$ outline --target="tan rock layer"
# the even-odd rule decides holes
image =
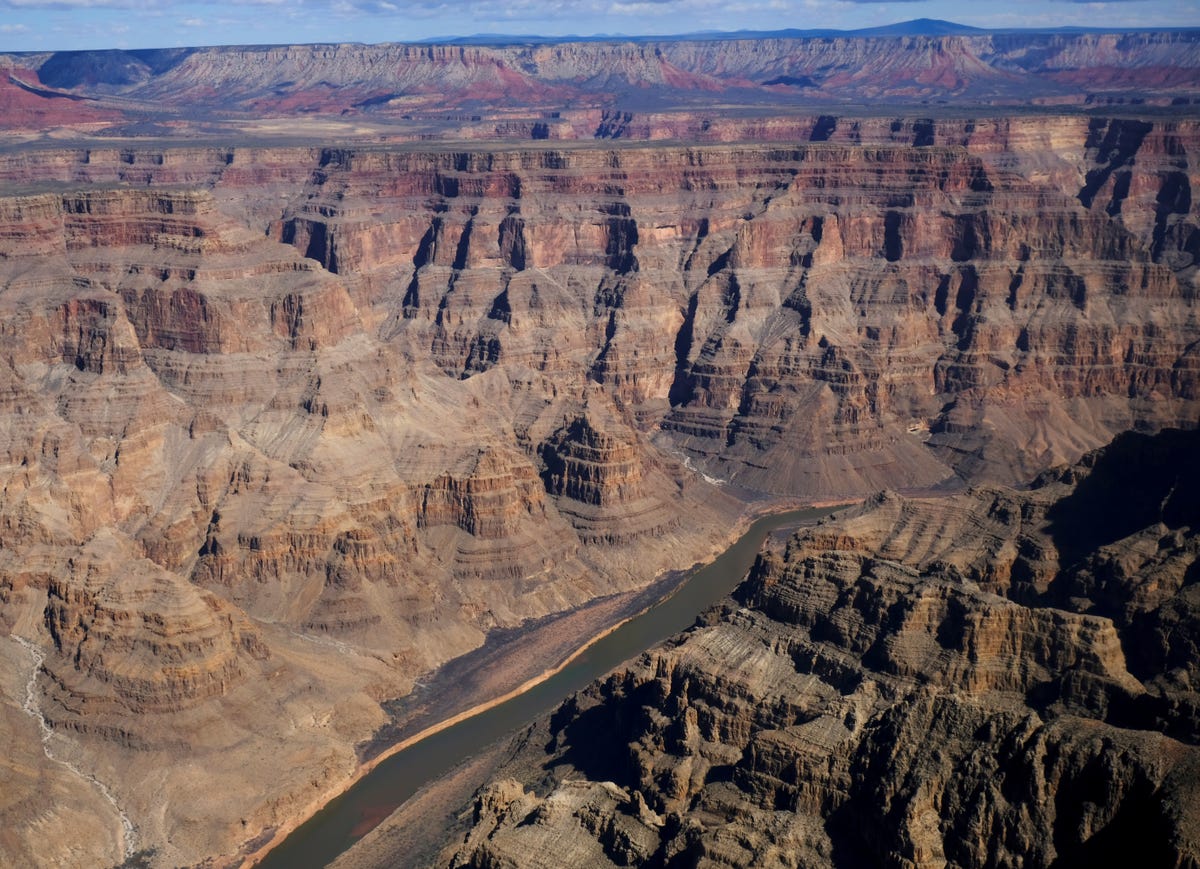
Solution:
[[[1181,195],[1198,128],[1174,120],[1143,127],[1054,118],[966,130],[966,121],[937,122],[933,145],[896,144],[889,122],[864,123],[865,144],[831,140],[807,145],[432,149],[84,149],[5,152],[0,174],[15,192],[0,200],[0,625],[42,646],[46,664],[35,680],[41,712],[169,864],[230,853],[354,774],[357,744],[388,723],[379,701],[405,694],[418,676],[481,644],[487,633],[646,585],[658,571],[686,566],[730,533],[740,508],[711,484],[714,476],[799,499],[936,483],[952,475],[1007,478],[1077,454],[1125,428],[1195,423],[1199,396],[1192,207]],[[1113,681],[1112,634],[1082,616],[1063,628],[998,607],[959,627],[963,654],[998,655],[997,633],[1012,630],[1037,665],[1028,673],[944,663],[945,676],[1009,690],[1070,658],[1084,669],[1061,693],[1079,703]],[[978,568],[979,582],[1043,593],[1054,576],[1046,548],[1038,557]],[[949,620],[960,599],[931,585],[913,624]],[[1170,661],[1185,657],[1166,620],[1143,625]],[[880,576],[878,594],[900,597],[912,577]],[[195,798],[197,778],[222,782],[223,801]],[[822,652],[831,674],[851,665]],[[902,649],[878,648],[885,660],[903,661]]]

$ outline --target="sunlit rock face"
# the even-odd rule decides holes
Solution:
[[[1194,259],[1197,242],[1186,157],[1198,136],[1194,124],[1030,118],[1019,122],[930,122],[924,148],[894,142],[906,125],[856,122],[881,144],[545,151],[435,155],[340,153],[328,155],[302,203],[276,224],[275,233],[386,306],[385,287],[403,298],[379,328],[462,379],[503,363],[519,363],[544,373],[582,367],[642,429],[658,427],[715,476],[773,492],[830,495],[879,487],[931,485],[953,473],[1017,480],[1051,463],[1070,460],[1132,425],[1192,425],[1196,392]]]
[[[707,614],[696,627],[574,697],[523,736],[516,754],[476,796],[467,829],[447,844],[443,862],[458,866],[529,865],[522,855],[538,854],[543,865],[584,854],[591,865],[818,865],[1057,865],[1087,860],[1149,859],[1159,865],[1193,865],[1199,854],[1197,670],[1200,484],[1193,457],[1200,441],[1195,432],[1168,431],[1156,437],[1124,435],[1079,465],[1045,474],[1026,491],[988,485],[945,499],[906,499],[887,492],[766,552],[728,605]],[[531,768],[549,776],[519,780]]]
[[[13,715],[28,711],[29,754],[95,817],[80,823],[95,840],[78,846],[80,865],[120,860],[120,849],[137,840],[169,865],[227,853],[308,812],[344,783],[360,761],[356,748],[388,720],[379,702],[407,693],[415,678],[480,645],[488,633],[643,587],[664,570],[688,566],[732,533],[741,508],[648,439],[647,426],[589,378],[587,334],[564,346],[558,369],[485,355],[457,357],[446,329],[415,341],[401,325],[409,276],[387,288],[345,271],[271,237],[279,225],[254,221],[245,200],[283,189],[299,204],[322,154],[289,151],[249,180],[226,152],[138,153],[109,166],[153,166],[142,187],[114,175],[61,192],[24,192],[1,200],[0,291],[4,334],[0,586],[0,616],[7,629],[34,642],[44,659],[27,693],[30,656],[13,645]],[[499,279],[518,250],[479,256],[479,288]],[[76,172],[85,154],[39,155],[42,177]],[[13,830],[33,837],[37,801],[12,803]],[[12,844],[12,853],[59,859],[33,839]],[[34,718],[55,733],[42,755]],[[138,832],[114,843],[122,813]],[[312,158],[300,182],[285,162]],[[91,171],[108,172],[99,154],[85,156]],[[553,482],[552,460],[567,468],[565,482]],[[214,797],[195,799],[200,781]],[[113,804],[88,775],[110,788]]]
[[[1200,133],[1195,124],[1045,116],[1012,120],[822,120],[820,141],[789,144],[435,148],[37,148],[0,154],[0,577],[0,624],[41,651],[43,664],[15,642],[6,647],[5,726],[20,736],[21,798],[8,803],[17,861],[59,858],[29,818],[54,817],[88,831],[79,853],[118,863],[122,814],[166,866],[233,854],[315,806],[347,780],[360,760],[354,748],[389,722],[380,702],[407,694],[416,678],[482,644],[488,633],[643,587],[659,572],[690,565],[732,535],[741,508],[728,491],[810,500],[938,486],[953,480],[1008,483],[1077,457],[1123,430],[1195,425],[1197,417],[1196,217],[1189,198]],[[997,604],[968,642],[991,647],[1004,632],[1033,637],[1041,669],[1077,659],[1089,668],[1067,695],[1078,700],[1115,672],[1112,632],[1087,618],[1070,628]],[[1034,690],[1028,671],[981,672],[948,660],[946,672],[978,692]],[[929,620],[959,607],[955,594],[931,589]],[[43,774],[62,796],[59,815],[34,791]],[[889,573],[897,597],[917,580]],[[53,730],[47,757],[39,745],[41,720]]]
[[[1193,30],[1171,32],[914,34],[732,39],[627,39],[547,44],[468,45],[340,44],[206,47],[132,51],[70,51],[28,55],[0,54],[0,94],[13,110],[0,119],[0,130],[42,130],[59,126],[171,135],[173,124],[220,119],[252,122],[256,129],[295,133],[287,122],[317,118],[396,127],[415,142],[431,136],[459,139],[684,139],[690,141],[803,141],[859,132],[861,118],[796,117],[796,106],[911,106],[923,131],[932,125],[925,116],[943,106],[995,106],[1001,111],[1027,106],[1112,107],[1189,105],[1199,96],[1200,42]]]

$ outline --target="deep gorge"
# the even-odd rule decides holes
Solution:
[[[106,783],[158,861],[229,863],[274,829],[312,811],[356,770],[359,747],[391,723],[385,704],[498,631],[641,590],[661,572],[703,561],[733,537],[750,498],[795,502],[864,497],[885,488],[909,491],[1024,483],[1133,429],[1194,428],[1200,415],[1200,347],[1195,260],[1200,243],[1191,195],[1200,131],[1194,120],[1046,115],[816,119],[821,140],[788,144],[554,143],[316,147],[84,146],[11,149],[0,154],[0,329],[3,335],[0,448],[0,623],[46,653],[35,683],[57,750]],[[11,643],[6,721],[18,748],[11,770],[21,812],[75,826],[90,852],[120,863],[117,819],[91,788],[44,759],[35,721],[20,712],[30,656]],[[67,859],[25,823],[10,850],[23,862]]]

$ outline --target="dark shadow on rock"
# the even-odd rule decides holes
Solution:
[[[1086,775],[1095,764],[1091,764],[1079,780],[1067,783],[1057,797],[1058,821],[1055,826],[1056,857],[1050,869],[1085,866],[1178,866],[1180,856],[1171,845],[1171,824],[1166,820],[1164,807],[1149,783],[1138,781],[1121,803],[1114,817],[1101,829],[1081,842],[1076,841],[1088,811],[1094,811],[1096,794],[1103,794],[1111,784],[1103,774]]]
[[[603,699],[595,705],[583,706],[592,699],[577,695],[566,702],[553,713],[549,726],[557,744],[565,749],[559,756],[547,764],[547,768],[567,763],[591,781],[611,781],[625,788],[639,784],[630,746],[635,737],[635,726],[642,716],[641,704],[630,696],[613,696],[610,685],[602,687]]]
[[[1166,430],[1153,436],[1130,432],[1118,436],[1108,447],[1085,458],[1082,465],[1091,465],[1090,472],[1078,484],[1074,492],[1058,502],[1048,511],[1049,533],[1060,554],[1060,565],[1069,568],[1100,547],[1116,541],[1160,521],[1173,529],[1186,524],[1194,526],[1200,521],[1200,431]]]

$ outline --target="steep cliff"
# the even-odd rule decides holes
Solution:
[[[496,368],[466,380],[446,376],[433,358],[417,359],[367,325],[383,318],[355,300],[337,274],[221,212],[212,191],[165,182],[148,188],[106,185],[4,198],[0,265],[4,338],[0,584],[0,614],[6,633],[29,640],[40,654],[25,694],[8,696],[49,729],[43,776],[70,761],[102,831],[116,823],[113,806],[132,827],[121,847],[150,847],[165,865],[233,852],[257,835],[310,812],[353,773],[373,732],[390,722],[379,702],[407,693],[416,678],[483,643],[488,633],[644,587],[662,570],[687,566],[730,532],[741,510],[668,456],[658,453],[604,393],[585,389],[585,371],[557,383],[524,367]],[[16,833],[10,854],[40,854],[36,825],[17,799],[6,814]],[[571,480],[585,475],[600,501],[576,484],[551,484],[543,455],[572,449]],[[616,447],[588,454],[563,419],[591,420]],[[81,864],[92,864],[111,843],[77,842]],[[118,166],[174,164],[140,155]]]
[[[1141,419],[1176,425],[1193,425],[1196,390],[1195,235],[1187,162],[1197,128],[1174,123],[1146,132],[1120,156],[1096,143],[1121,135],[1082,119],[1059,123],[941,122],[924,131],[931,144],[912,149],[920,124],[856,122],[857,134],[881,145],[825,143],[786,148],[750,147],[579,149],[432,156],[351,152],[328,155],[301,205],[285,215],[275,232],[393,313],[383,328],[459,378],[513,361],[546,373],[581,367],[645,428],[657,425],[713,475],[755,489],[833,497],[885,486],[929,486],[954,473],[1015,480],[1092,448]],[[401,306],[383,296],[388,286],[404,286]],[[1120,197],[1123,207],[1101,205],[1105,194]]]
[[[1028,491],[986,487],[942,500],[903,499],[889,493],[766,552],[729,605],[708,614],[695,628],[576,696],[525,734],[517,757],[476,797],[467,832],[442,857],[455,866],[543,865],[584,860],[590,865],[1062,865],[1138,861],[1190,867],[1200,859],[1196,671],[1199,484],[1194,457],[1200,438],[1176,431],[1155,436],[1125,435],[1078,466],[1045,475]]]
[[[660,573],[704,559],[733,534],[745,506],[733,494],[801,500],[861,496],[877,488],[1013,480],[1077,456],[1126,429],[1194,426],[1200,413],[1193,179],[1200,129],[1188,119],[989,118],[808,118],[814,141],[788,144],[271,147],[27,147],[0,152],[0,615],[11,663],[1,721],[21,744],[8,769],[21,791],[5,803],[5,856],[60,859],[60,845],[40,841],[42,817],[78,825],[77,864],[153,847],[161,864],[233,860],[314,809],[347,781],[386,735],[406,731],[393,702],[445,663],[483,645],[492,629],[525,630],[602,600],[613,617]],[[1068,623],[996,604],[992,632],[1037,636],[1037,672],[945,671],[985,689],[1027,690],[1072,654],[1090,669],[1066,694],[1072,703],[1108,680],[1131,687],[1112,662],[1113,633],[1090,615]],[[492,686],[500,694],[551,664],[531,657]],[[926,580],[893,570],[885,596],[898,601]],[[44,778],[64,800],[57,811],[34,793]],[[953,609],[960,599],[944,589],[929,604]],[[446,714],[485,698],[452,697]]]
[[[170,134],[161,122],[172,119],[327,116],[397,123],[437,121],[470,137],[588,138],[594,135],[640,136],[641,125],[622,118],[628,112],[692,114],[718,126],[729,113],[704,107],[718,93],[724,105],[745,108],[760,126],[798,103],[809,105],[1025,105],[1186,104],[1199,98],[1200,41],[1192,30],[1132,33],[980,33],[976,35],[830,36],[799,38],[625,40],[493,45],[444,44],[237,46],[144,51],[85,51],[0,57],[0,66],[27,66],[26,78],[47,97],[64,93],[155,121],[158,134]],[[5,118],[6,128],[28,126],[26,117]],[[670,122],[646,134],[662,138]]]

